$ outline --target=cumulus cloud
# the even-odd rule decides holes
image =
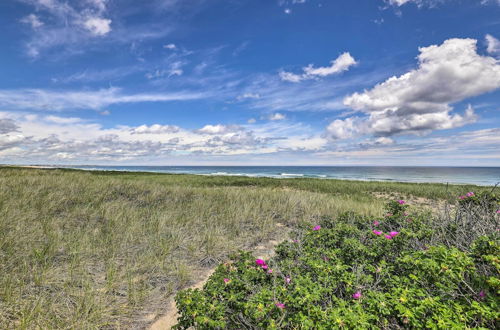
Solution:
[[[85,28],[90,31],[93,35],[99,36],[103,36],[107,34],[111,31],[111,20],[97,17],[92,17],[87,19],[84,23]]]
[[[195,132],[203,134],[211,134],[209,135],[218,134],[222,134],[239,131],[242,128],[236,125],[226,125],[218,124],[216,125],[206,125],[200,129],[196,130]]]
[[[353,136],[355,132],[362,134],[368,133],[387,136],[402,133],[421,133],[441,129],[449,129],[467,124],[477,120],[473,110],[470,105],[463,115],[449,113],[454,109],[451,105],[465,99],[492,91],[500,87],[500,64],[495,58],[478,55],[476,48],[477,41],[473,39],[448,39],[443,44],[420,48],[420,54],[418,58],[418,68],[410,71],[398,77],[392,77],[370,89],[360,93],[354,93],[344,99],[344,104],[352,109],[365,113],[367,117],[350,118],[343,120],[336,120],[329,131],[334,138],[343,138]],[[341,130],[342,123],[347,127]]]
[[[0,106],[18,109],[53,110],[91,109],[98,110],[113,104],[145,102],[162,102],[186,100],[198,99],[203,97],[203,94],[199,93],[177,92],[179,93],[150,93],[128,94],[123,93],[119,88],[109,88],[92,91],[56,90],[32,89],[0,90]]]
[[[163,46],[164,49],[175,50],[177,49],[177,46],[175,44],[171,43],[169,44],[167,44]]]
[[[338,74],[348,70],[352,66],[357,64],[357,61],[347,52],[345,52],[336,59],[331,61],[330,66],[324,67],[320,67],[316,68],[311,64],[303,68],[303,74],[295,74],[290,72],[282,71],[279,72],[280,77],[282,80],[296,83],[304,80],[313,79],[319,77],[323,77]]]
[[[356,126],[359,121],[358,117],[349,118],[342,120],[338,119],[330,123],[326,129],[328,137],[335,140],[340,139],[346,139],[352,137],[360,131],[359,127]]]
[[[496,38],[489,34],[488,33],[485,37],[486,42],[487,46],[487,51],[489,54],[496,55],[500,55],[500,40],[496,39]]]
[[[175,133],[179,132],[180,128],[178,126],[170,125],[164,125],[154,124],[150,126],[144,125],[143,125],[133,128],[130,130],[131,134],[160,134],[171,133]]]

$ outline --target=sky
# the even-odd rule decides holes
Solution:
[[[0,164],[180,165],[399,165],[444,166],[500,166],[500,0],[64,0],[1,0],[0,8]]]

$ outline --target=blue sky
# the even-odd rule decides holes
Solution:
[[[118,0],[6,0],[0,2],[0,163],[35,164],[232,165],[443,165],[500,166],[500,0],[156,0],[146,1]]]

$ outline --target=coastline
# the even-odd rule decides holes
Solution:
[[[287,179],[312,179],[363,182],[409,183],[424,184],[465,185],[472,185],[486,187],[492,187],[500,183],[500,167],[437,167],[419,166],[415,167],[401,166],[289,166],[172,166],[110,166],[88,165],[0,165],[6,167],[45,169],[78,170],[95,172],[132,173],[180,175],[191,175],[217,177],[258,178]],[[396,175],[392,178],[387,177],[392,169],[402,169],[406,172],[419,171],[426,169],[434,169],[455,171],[459,169],[474,170],[494,170],[497,176],[490,175],[488,178],[462,179],[463,176],[449,177],[443,179],[435,173],[425,178],[418,178],[422,173],[407,176],[403,178],[402,174]],[[380,177],[368,171],[364,177],[360,173],[343,175],[319,173],[311,173],[310,169],[329,169],[333,170],[346,168],[361,169],[383,169],[385,174]],[[294,170],[303,173],[283,172],[286,170]],[[251,173],[245,173],[244,169],[251,169]]]

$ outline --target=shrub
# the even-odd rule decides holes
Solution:
[[[487,217],[478,217],[468,236],[476,238],[466,244],[460,239],[450,239],[445,236],[460,220],[461,208],[484,205],[480,195],[478,204],[472,206],[459,202],[456,218],[436,219],[425,213],[408,214],[408,205],[399,201],[389,202],[385,218],[373,219],[347,213],[335,220],[325,219],[318,225],[311,225],[301,233],[300,240],[283,242],[276,249],[276,256],[267,261],[255,259],[246,251],[233,256],[230,262],[220,265],[201,291],[190,289],[178,293],[176,300],[180,315],[176,328],[267,328],[271,329],[320,328],[439,328],[494,327],[500,316],[499,289],[500,244],[498,232],[494,230],[487,235],[480,235],[482,225],[494,223],[498,226],[498,216],[490,210]]]

